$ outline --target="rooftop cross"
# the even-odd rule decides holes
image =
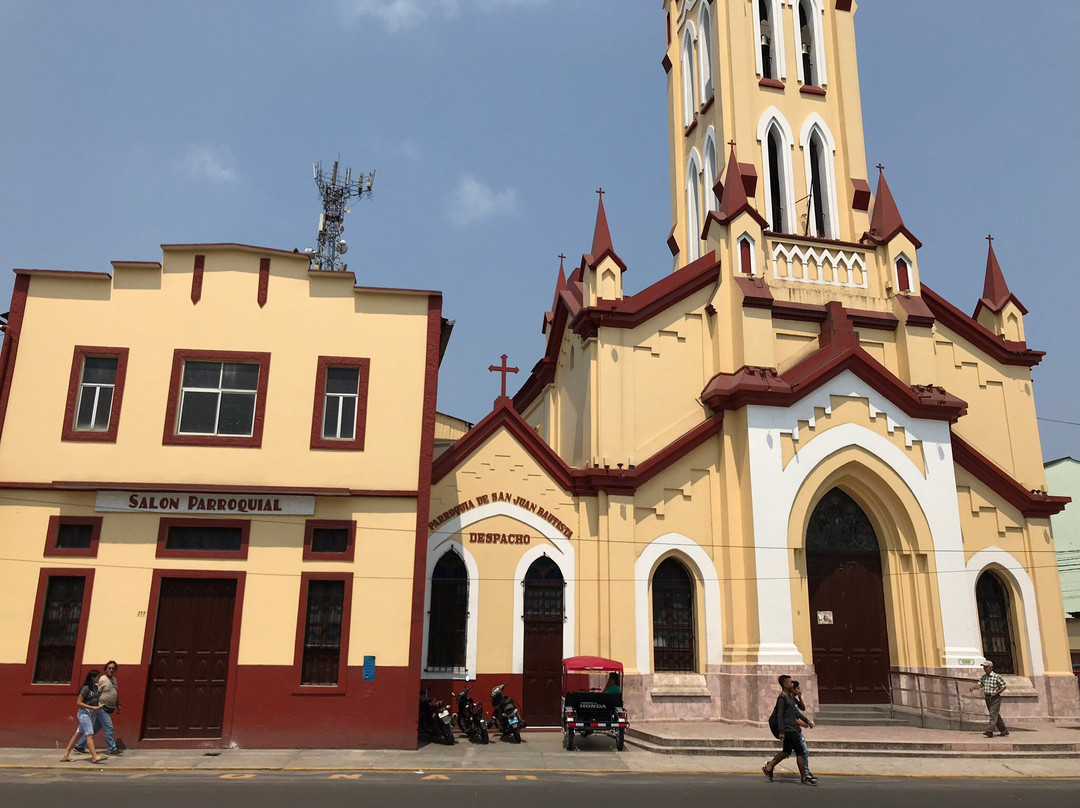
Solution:
[[[501,397],[507,397],[506,389],[507,377],[507,373],[518,373],[520,368],[507,366],[507,355],[503,354],[501,357],[502,362],[501,366],[490,365],[488,369],[492,372],[499,372],[502,374],[501,387]]]
[[[596,193],[598,193],[599,194],[602,200],[602,196],[606,193],[602,188],[597,189]]]
[[[986,238],[991,244],[992,247],[992,242],[994,239],[995,238],[991,235],[988,235]]]
[[[885,167],[880,163],[876,165],[876,167],[880,173],[883,173]]]

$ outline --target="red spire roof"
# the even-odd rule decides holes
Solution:
[[[1024,314],[1028,313],[1026,309],[1011,292],[1006,281],[993,248],[993,236],[988,236],[989,247],[985,272],[983,293],[976,311],[976,317],[979,308],[984,307],[995,313],[1000,313],[1011,299]]]
[[[626,267],[613,248],[612,242],[603,201],[604,189],[598,189],[599,200],[593,240],[591,251],[584,259],[584,263],[591,267],[595,267],[605,257],[611,257],[624,272]]]
[[[921,248],[921,243],[906,227],[884,176],[883,167],[879,163],[879,180],[875,196],[874,207],[868,236],[875,242],[883,244],[889,241],[897,234],[903,232],[913,243],[916,248]]]
[[[563,262],[566,256],[560,253],[560,261],[559,272],[553,301],[551,310],[545,313],[545,326],[553,322],[555,312],[560,294],[568,288],[568,284]]]
[[[743,165],[737,160],[734,145],[732,142],[727,167],[723,183],[723,189],[718,210],[715,215],[721,222],[730,222],[734,217],[743,212],[747,212],[766,228],[767,223],[750,202],[747,193],[747,185],[753,187],[756,183],[756,176],[746,176]]]

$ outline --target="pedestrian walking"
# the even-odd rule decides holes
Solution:
[[[981,688],[983,693],[989,716],[988,728],[982,733],[987,737],[993,737],[995,729],[999,732],[1001,737],[1005,737],[1010,734],[1006,725],[1000,715],[1001,695],[1007,686],[1002,676],[993,670],[993,661],[986,660],[982,663],[983,673],[978,683],[970,688],[970,693]]]
[[[115,660],[110,660],[105,666],[103,674],[99,677],[97,684],[101,709],[94,713],[94,721],[93,730],[95,735],[99,730],[103,730],[109,756],[123,755],[123,751],[116,746],[114,725],[112,716],[120,710],[116,673],[118,666]],[[75,744],[74,751],[81,754],[85,752],[86,738],[84,737]]]
[[[801,729],[813,728],[813,723],[799,718],[797,722],[800,729],[799,736],[799,740],[802,754],[805,766],[805,777],[811,784],[816,785],[819,780],[812,773],[809,763],[810,759],[808,747],[804,733]],[[807,708],[803,700],[802,695],[800,682],[796,680],[791,680],[791,691],[794,699],[799,710],[805,714]]]
[[[97,682],[100,677],[100,672],[95,669],[89,672],[78,694],[76,703],[78,727],[75,733],[70,739],[60,760],[67,762],[72,760],[70,754],[77,741],[85,737],[91,756],[91,762],[95,764],[102,764],[106,762],[106,758],[98,754],[93,741],[94,729],[93,715],[101,709]]]
[[[771,760],[762,767],[763,774],[772,782],[776,765],[794,753],[802,784],[815,785],[816,779],[812,780],[808,777],[804,758],[799,740],[799,723],[800,718],[808,726],[812,726],[812,722],[800,711],[791,691],[791,676],[783,675],[777,678],[782,691],[777,700],[775,709],[779,731],[783,741],[782,750]]]

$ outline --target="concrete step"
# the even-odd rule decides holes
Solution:
[[[901,713],[892,713],[887,705],[820,705],[814,715],[815,724],[822,726],[858,726],[877,727],[906,726],[911,725],[911,717]]]

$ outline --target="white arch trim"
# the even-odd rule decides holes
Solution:
[[[703,207],[706,213],[718,209],[718,203],[713,189],[719,176],[720,170],[715,131],[713,127],[709,126],[706,132],[702,154],[703,198],[704,202]],[[709,160],[710,148],[713,159],[711,165]]]
[[[698,19],[698,29],[699,33],[697,53],[698,57],[698,78],[700,103],[704,104],[715,91],[713,40],[711,25],[711,16],[708,3],[702,3]]]
[[[974,668],[972,661],[981,655],[981,637],[968,588],[956,585],[965,579],[965,565],[949,425],[943,422],[910,417],[851,372],[847,370],[786,410],[755,405],[747,407],[750,447],[750,476],[752,489],[760,639],[759,664],[805,664],[794,642],[794,621],[791,596],[788,528],[794,501],[806,479],[829,456],[853,445],[873,454],[897,474],[918,502],[932,534],[938,582],[939,606],[944,635],[944,666]],[[807,442],[784,467],[781,434],[798,437],[798,420],[815,423],[814,407],[830,409],[831,396],[863,398],[869,402],[872,417],[886,417],[890,433],[896,425],[904,429],[908,440],[922,441],[925,474],[903,452],[884,437],[858,424],[844,424],[828,429]]]
[[[685,188],[687,219],[687,232],[688,240],[687,249],[689,262],[701,257],[702,205],[701,161],[696,148],[692,148],[690,152],[687,169]]]
[[[786,79],[786,66],[784,40],[784,25],[780,0],[766,0],[769,5],[773,38],[772,47],[777,76],[781,79]],[[752,0],[753,10],[753,31],[754,35],[753,48],[755,53],[757,76],[763,76],[763,67],[760,42],[761,36],[760,17],[756,0]]]
[[[461,678],[459,673],[447,671],[431,672],[426,670],[428,657],[431,599],[431,581],[434,567],[447,551],[457,552],[462,558],[466,567],[468,578],[468,611],[466,625],[466,649],[465,680],[475,679],[477,671],[477,635],[479,592],[480,584],[477,564],[474,557],[462,543],[451,536],[443,535],[439,541],[433,542],[437,534],[433,534],[429,539],[425,576],[425,591],[422,654],[423,676],[430,679],[448,679]]]
[[[681,37],[682,47],[681,65],[684,114],[684,128],[690,126],[694,119],[697,111],[697,106],[695,74],[697,60],[695,42],[695,36],[692,23],[688,22]]]
[[[703,584],[705,614],[701,616],[699,625],[704,627],[706,642],[706,665],[718,665],[722,663],[723,645],[720,589],[715,564],[701,546],[692,539],[681,534],[672,532],[656,538],[644,549],[635,562],[634,573],[635,597],[635,637],[638,673],[645,674],[652,673],[652,657],[649,639],[651,614],[649,594],[652,571],[661,557],[674,550],[679,551],[695,568]]]
[[[824,31],[824,9],[819,0],[805,0],[811,5],[811,10],[815,15],[811,25],[813,40],[814,65],[818,73],[818,86],[825,87],[827,83]],[[808,83],[808,77],[803,76],[803,68],[801,56],[802,46],[802,38],[801,29],[798,24],[799,14],[799,0],[789,0],[793,10],[793,23],[799,82]]]
[[[800,131],[799,145],[803,152],[807,192],[811,187],[811,167],[812,155],[810,147],[810,140],[816,128],[827,153],[823,155],[824,182],[826,189],[828,206],[826,211],[827,227],[826,237],[839,239],[837,192],[835,161],[836,145],[830,130],[823,118],[816,112],[810,114],[804,122]]]
[[[548,540],[551,544],[531,546],[523,555],[516,569],[514,581],[514,610],[510,616],[513,647],[512,673],[521,673],[524,631],[522,582],[530,564],[546,552],[559,566],[565,581],[565,618],[563,636],[564,657],[574,655],[574,640],[576,636],[576,575],[574,550],[572,544],[551,525],[532,512],[509,503],[497,502],[477,507],[449,520],[429,536],[425,604],[430,609],[430,574],[439,555],[438,548],[474,523],[496,516],[506,516],[526,525]],[[479,584],[475,564],[469,569],[470,579],[469,599],[470,615],[467,640],[467,657],[473,673],[476,669],[476,657]],[[427,626],[425,621],[424,649],[426,655],[427,639]],[[441,678],[432,674],[431,678]]]
[[[1011,575],[1019,590],[1022,601],[1032,675],[1041,676],[1045,671],[1041,634],[1038,619],[1038,605],[1033,584],[1028,573],[1014,556],[996,546],[992,546],[977,553],[968,561],[969,580],[968,595],[975,620],[978,620],[975,592],[979,576],[992,565],[1000,566]]]
[[[770,227],[774,232],[795,231],[793,169],[792,153],[795,143],[793,131],[783,114],[774,106],[770,106],[761,116],[757,129],[757,138],[761,146],[763,173],[762,183],[764,199],[768,200],[771,187],[771,173],[767,140],[771,129],[775,126],[779,132],[782,140],[781,157],[783,164],[783,175],[781,185],[781,206],[786,213],[786,222],[770,222]],[[766,218],[771,219],[771,205],[766,204]]]

